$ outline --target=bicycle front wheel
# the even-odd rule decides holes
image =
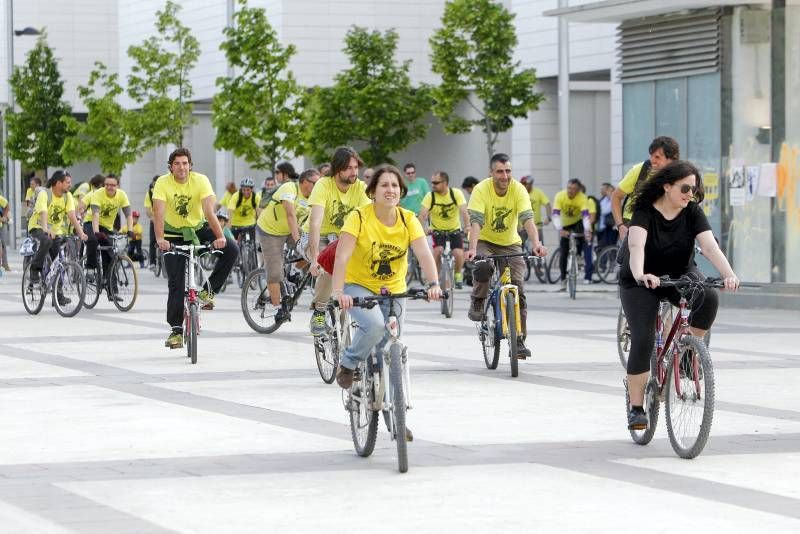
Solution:
[[[548,266],[547,273],[548,283],[555,284],[561,280],[560,267],[560,249],[555,249],[552,254],[549,261]]]
[[[453,311],[454,288],[453,283],[454,275],[453,273],[454,269],[453,258],[448,258],[447,260],[443,261],[440,288],[448,292],[448,297],[441,300],[441,313],[447,318],[451,318]]]
[[[340,343],[339,328],[347,328],[347,325],[337,323],[336,310],[329,308],[326,312],[326,333],[320,336],[315,336],[314,341],[315,358],[320,375],[324,383],[329,384],[333,383],[338,365],[339,361]],[[346,312],[342,312],[342,317],[346,319]]]
[[[614,284],[618,283],[619,267],[617,263],[617,254],[618,250],[616,246],[608,246],[601,251],[597,258],[595,271],[596,271],[601,281],[608,284]]]
[[[242,288],[240,302],[242,313],[248,325],[258,333],[268,334],[277,330],[281,324],[276,319],[278,308],[272,305],[267,287],[267,279],[264,269],[256,269],[249,274]]]
[[[516,313],[514,293],[510,291],[506,293],[506,315],[508,323],[508,333],[507,338],[509,349],[509,353],[511,369],[511,377],[518,377],[518,348],[517,337],[518,337],[516,321]]]
[[[372,356],[371,355],[357,368],[356,379],[348,392],[347,407],[350,418],[351,435],[356,453],[363,458],[372,455],[376,443],[378,422],[377,412],[372,409],[374,402],[374,393],[372,369]]]
[[[484,359],[487,368],[491,370],[496,369],[499,362],[500,348],[500,341],[497,335],[497,328],[494,297],[491,302],[486,311],[484,320],[480,323],[479,332],[479,338],[481,342]]]
[[[626,316],[621,306],[618,313],[616,333],[618,354],[621,365],[625,369],[627,369],[627,362],[630,349],[630,332]]]
[[[184,335],[187,351],[187,356],[193,365],[197,363],[197,338],[199,326],[199,311],[198,304],[193,302],[189,304],[186,313],[184,329]]]
[[[85,296],[86,286],[83,271],[80,265],[72,261],[66,261],[61,266],[56,274],[52,289],[54,306],[59,314],[64,317],[73,317],[79,312],[83,305],[83,300]]]
[[[569,261],[567,279],[568,277],[568,290],[570,299],[576,300],[577,278],[577,258],[574,254],[570,254]]]
[[[30,263],[24,268],[21,287],[24,307],[29,314],[35,315],[39,313],[43,307],[47,292],[44,284],[42,280],[35,282],[31,281],[31,264]]]
[[[126,312],[132,309],[138,297],[138,277],[132,261],[128,256],[120,256],[114,262],[111,268],[109,292],[110,291],[112,300],[119,311]]]
[[[392,396],[391,396],[393,404],[391,413],[393,421],[393,427],[398,456],[398,468],[401,473],[407,472],[408,468],[408,459],[406,435],[406,402],[403,385],[403,366],[401,348],[397,343],[393,343],[390,348],[389,352],[391,361],[390,366]]]
[[[715,386],[713,366],[707,349],[702,340],[693,336],[687,336],[681,343],[678,358],[670,363],[667,374],[666,411],[666,419],[668,435],[673,449],[681,458],[688,459],[696,457],[703,449],[708,439],[712,423],[715,399]]]
[[[102,293],[102,276],[99,268],[92,268],[84,267],[84,276],[86,284],[86,289],[84,297],[84,307],[91,309],[95,307]]]

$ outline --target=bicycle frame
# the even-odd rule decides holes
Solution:
[[[509,329],[508,316],[506,308],[506,297],[509,293],[513,294],[514,300],[515,321],[516,331],[521,333],[521,323],[519,297],[519,289],[511,280],[511,272],[510,267],[507,263],[499,277],[495,275],[492,287],[489,297],[486,302],[486,308],[483,313],[489,312],[490,303],[494,302],[495,318],[495,324],[500,326],[500,336],[496,339],[502,339],[508,336]],[[491,258],[497,265],[498,258]]]
[[[681,387],[679,363],[678,359],[680,354],[678,345],[684,337],[692,335],[690,330],[689,319],[690,311],[686,297],[682,294],[679,303],[679,320],[674,320],[665,341],[663,335],[664,331],[663,306],[670,306],[669,302],[661,301],[659,305],[659,312],[657,317],[656,334],[656,368],[653,372],[656,378],[658,386],[659,397],[662,398],[669,378],[666,373],[669,365],[666,359],[668,354],[672,359],[672,366],[675,391],[678,396],[682,395]],[[700,399],[700,387],[698,378],[698,361],[694,358],[693,365],[693,375],[697,394]]]

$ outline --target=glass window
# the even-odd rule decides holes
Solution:
[[[777,190],[776,207],[777,213],[776,226],[782,227],[781,236],[785,247],[784,262],[787,282],[800,284],[800,63],[800,0],[789,0],[785,9],[785,125],[786,141],[781,148],[779,163],[779,182]]]
[[[633,165],[642,161],[647,158],[649,144],[655,136],[655,82],[638,82],[636,83],[627,83],[623,85],[623,158],[625,171]]]

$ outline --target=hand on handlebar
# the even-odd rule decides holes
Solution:
[[[431,287],[427,290],[427,294],[428,300],[439,301],[442,297],[442,292],[441,288],[437,285]]]
[[[538,245],[534,246],[532,250],[535,255],[539,257],[545,257],[547,254],[547,248],[545,247],[540,243]]]
[[[95,236],[98,241],[104,241],[108,239],[108,237],[106,233],[101,231],[97,232],[95,232]]]
[[[734,275],[723,277],[724,289],[731,291],[735,291],[739,288],[740,282],[738,278]]]
[[[464,255],[465,261],[471,261],[476,257],[477,253],[476,249],[470,249],[466,250]]]
[[[345,294],[341,294],[335,297],[337,301],[340,308],[344,310],[347,310],[353,307],[353,298],[350,296]]]
[[[644,274],[641,278],[637,279],[637,283],[645,287],[652,289],[659,287],[661,281],[657,276],[650,274]]]
[[[221,237],[215,239],[212,244],[214,248],[218,249],[222,249],[226,247],[227,242],[225,237]]]
[[[172,248],[170,242],[162,238],[163,239],[157,239],[157,244],[159,249],[163,251],[168,251]]]
[[[559,236],[562,237],[569,237],[569,233],[571,233],[567,230],[561,229],[559,232]]]

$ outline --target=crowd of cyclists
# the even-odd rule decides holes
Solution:
[[[300,257],[294,268],[310,270],[315,279],[309,330],[314,337],[326,333],[326,311],[332,300],[350,313],[358,326],[339,363],[336,379],[341,388],[351,388],[354,371],[370,352],[387,340],[384,307],[352,308],[353,298],[384,293],[405,293],[410,253],[416,257],[429,300],[442,298],[437,269],[446,245],[455,259],[455,288],[463,288],[465,266],[481,256],[527,252],[543,258],[548,252],[541,241],[544,228],[552,224],[559,234],[561,284],[566,283],[567,252],[570,235],[576,235],[585,257],[585,283],[592,283],[592,250],[595,236],[599,245],[614,245],[620,240],[619,298],[630,325],[631,345],[626,377],[630,396],[629,429],[648,425],[642,405],[654,339],[653,327],[661,298],[677,303],[676,290],[659,287],[660,277],[701,276],[694,262],[695,242],[721,275],[726,289],[735,290],[740,283],[713,236],[702,209],[703,187],[701,172],[689,162],[680,160],[677,141],[658,136],[650,146],[648,159],[630,169],[616,187],[604,182],[599,200],[588,195],[580,179],[572,179],[550,200],[529,175],[516,180],[509,157],[501,152],[491,157],[486,179],[467,177],[457,189],[446,171],[436,171],[428,182],[411,162],[401,169],[387,164],[367,169],[353,147],[338,147],[327,164],[298,173],[290,163],[280,163],[259,192],[251,176],[229,183],[218,199],[208,177],[194,170],[190,149],[178,148],[168,156],[168,173],[154,177],[143,201],[150,223],[150,253],[142,249],[143,230],[117,175],[97,175],[72,191],[72,178],[67,171],[55,171],[45,185],[33,176],[25,199],[28,234],[39,243],[30,265],[31,281],[37,281],[47,254],[54,257],[63,238],[73,232],[85,244],[84,261],[90,269],[113,233],[128,233],[128,254],[141,265],[156,262],[157,250],[168,253],[174,244],[210,243],[219,253],[199,295],[205,309],[214,309],[214,296],[222,290],[239,256],[239,242],[247,236],[258,244],[270,299],[259,304],[280,323],[291,319],[281,296],[288,255]],[[164,254],[168,290],[166,321],[169,329],[164,346],[173,349],[183,347],[185,257]],[[521,360],[532,355],[526,339],[525,257],[508,257],[512,283],[518,287],[521,321],[516,353]],[[473,321],[482,321],[491,275],[489,263],[483,262],[473,271],[468,318]],[[707,288],[705,297],[689,318],[693,334],[701,338],[713,323],[719,302],[715,290]],[[0,196],[0,225],[9,219],[9,203]],[[99,255],[106,273],[109,254]],[[405,309],[400,300],[400,330]]]

